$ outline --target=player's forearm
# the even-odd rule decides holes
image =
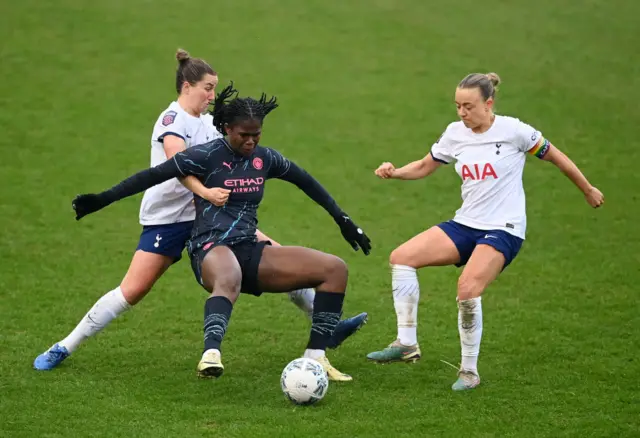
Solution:
[[[182,176],[174,160],[170,159],[159,165],[139,172],[98,195],[103,198],[108,204],[144,191],[152,187],[170,179]]]
[[[571,159],[558,149],[556,149],[554,158],[552,162],[581,190],[584,194],[588,193],[592,186],[580,170]]]
[[[190,175],[179,179],[182,185],[183,185],[192,192],[202,198],[206,200],[206,193],[207,189],[197,177]]]
[[[392,178],[396,179],[409,180],[421,179],[427,176],[431,173],[426,165],[425,166],[424,160],[417,160],[395,170],[392,175]]]

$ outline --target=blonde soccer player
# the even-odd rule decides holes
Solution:
[[[384,163],[375,170],[375,174],[382,179],[414,180],[427,177],[443,165],[455,163],[454,167],[462,181],[462,207],[457,210],[453,219],[432,227],[399,246],[390,255],[394,306],[397,317],[397,339],[383,350],[369,353],[366,358],[381,363],[402,361],[415,363],[420,357],[421,353],[417,337],[417,312],[420,292],[416,270],[423,267],[453,265],[464,268],[457,283],[458,324],[461,346],[461,366],[452,389],[456,391],[472,389],[479,385],[480,381],[477,365],[483,326],[481,296],[486,289],[515,258],[525,238],[526,224],[525,199],[522,176],[527,155],[553,163],[578,187],[591,207],[600,207],[604,201],[603,194],[588,181],[575,164],[536,129],[518,119],[494,114],[495,93],[500,80],[496,73],[482,74],[475,73],[467,76],[458,84],[455,94],[455,102],[460,120],[450,124],[425,157],[399,168],[388,162]]]
[[[128,270],[119,286],[103,295],[93,306],[69,334],[36,358],[33,365],[36,370],[50,370],[56,367],[80,346],[83,341],[101,331],[115,318],[142,300],[171,265],[180,260],[187,241],[190,237],[195,217],[194,194],[220,207],[228,201],[230,190],[222,188],[208,188],[192,175],[179,179],[174,178],[148,189],[144,194],[141,204],[139,218],[142,230],[137,247]],[[212,116],[206,112],[211,102],[215,99],[218,74],[205,60],[191,57],[186,51],[179,49],[175,55],[178,62],[175,85],[178,96],[159,116],[154,126],[151,139],[151,167],[156,166],[170,159],[176,154],[193,146],[210,142],[222,136],[215,128]],[[329,344],[330,348],[336,348],[367,321],[367,313],[362,313],[357,316],[340,321]],[[310,319],[313,312],[314,290],[306,288],[289,293],[291,299]],[[279,244],[257,230],[259,240],[269,240],[275,245]]]

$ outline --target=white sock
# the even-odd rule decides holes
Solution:
[[[477,363],[479,354],[483,325],[482,314],[481,297],[458,301],[458,323],[461,345],[461,368],[473,372],[477,374]]]
[[[416,269],[409,266],[401,265],[392,265],[392,284],[394,304],[397,317],[398,338],[403,345],[412,346],[417,344],[417,315],[420,292]]]
[[[219,349],[211,349],[204,351],[202,356],[204,359],[204,356],[210,352],[214,353],[218,353],[216,354],[221,355],[221,353]]]
[[[303,357],[308,358],[310,358],[316,360],[321,358],[325,356],[325,352],[324,350],[316,349],[306,349],[304,353]]]
[[[118,287],[100,298],[73,330],[66,338],[59,342],[59,345],[66,347],[69,353],[73,352],[85,339],[96,334],[106,327],[109,323],[119,315],[131,307],[131,306],[125,299],[119,286]]]
[[[289,292],[289,297],[292,302],[310,318],[312,317],[313,311],[313,306],[315,295],[315,290],[310,288],[305,289],[301,289]]]

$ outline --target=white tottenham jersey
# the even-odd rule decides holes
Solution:
[[[453,221],[479,230],[503,230],[520,238],[525,239],[526,223],[525,196],[522,179],[524,166],[527,153],[543,158],[550,148],[550,144],[539,131],[515,118],[497,115],[490,129],[480,134],[475,133],[460,121],[451,123],[437,142],[432,146],[431,155],[435,160],[446,163],[455,162],[455,168],[462,181],[461,186],[463,205],[457,210]]]
[[[214,127],[212,116],[208,114],[204,114],[199,117],[192,116],[183,109],[175,100],[161,114],[155,123],[151,139],[151,167],[161,164],[167,160],[163,145],[164,138],[170,134],[182,138],[185,142],[187,147],[206,143],[222,136]],[[190,221],[195,220],[195,207],[193,203],[193,194],[175,178],[146,190],[142,200],[140,211],[140,224],[145,225],[158,225]]]

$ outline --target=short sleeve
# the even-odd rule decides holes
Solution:
[[[210,158],[211,154],[214,150],[212,145],[209,143],[204,145],[195,146],[187,149],[174,155],[173,159],[177,166],[180,173],[184,176],[194,175],[192,176],[202,177],[210,173],[208,169],[211,167],[211,162]]]
[[[434,160],[443,163],[448,164],[455,160],[452,154],[453,148],[450,133],[450,126],[445,131],[440,137],[432,146],[430,152]]]
[[[267,178],[279,178],[285,175],[289,170],[291,166],[291,162],[280,153],[272,148],[265,148],[265,157],[267,169]]]
[[[185,140],[186,130],[186,122],[183,115],[176,112],[176,111],[169,109],[164,112],[160,117],[156,125],[154,132],[154,140],[162,143],[165,136],[173,135]]]
[[[535,156],[539,158],[543,158],[550,148],[550,144],[548,140],[544,138],[541,132],[524,122],[519,121],[516,130],[516,134],[518,147],[523,153],[527,153]]]

